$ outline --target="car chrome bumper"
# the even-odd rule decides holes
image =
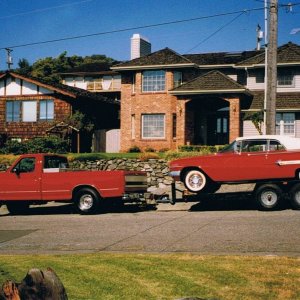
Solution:
[[[180,176],[180,171],[171,171],[170,173],[169,171],[169,176],[173,177],[174,178],[179,178]]]

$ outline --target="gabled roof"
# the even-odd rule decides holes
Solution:
[[[243,93],[250,94],[250,91],[242,85],[239,84],[228,76],[224,74],[219,71],[212,71],[200,76],[170,91],[170,93],[175,95],[194,94],[201,94],[230,93]]]
[[[148,69],[165,68],[169,68],[192,67],[197,66],[187,58],[183,56],[168,48],[166,48],[150,54],[142,57],[138,58],[114,66],[110,69],[119,71],[126,70]]]
[[[119,102],[105,97],[99,94],[90,92],[83,89],[78,88],[69,86],[67,85],[56,83],[51,83],[51,84],[40,79],[19,74],[14,72],[8,71],[0,75],[0,79],[11,76],[12,77],[17,78],[23,80],[52,91],[72,98],[88,98],[92,100],[103,101],[101,102],[112,104],[119,104]]]
[[[277,63],[278,65],[282,64],[282,65],[286,64],[295,65],[300,65],[300,46],[291,42],[288,43],[278,48],[277,53]],[[236,64],[237,67],[249,67],[260,66],[264,65],[265,61],[265,53],[264,51],[259,54],[252,57],[241,62]]]

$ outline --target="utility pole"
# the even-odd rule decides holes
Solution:
[[[14,50],[7,48],[4,49],[7,51],[7,62],[6,62],[8,66],[8,70],[12,69],[11,68],[11,65],[13,65],[13,60],[11,54],[11,52]]]
[[[276,102],[277,80],[277,43],[278,21],[278,0],[270,0],[269,23],[269,38],[267,56],[267,70],[266,99],[266,121],[265,126],[266,130],[266,134],[276,134]]]

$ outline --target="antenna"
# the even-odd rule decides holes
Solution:
[[[13,65],[13,60],[11,54],[11,53],[13,50],[9,48],[5,48],[5,49],[7,52],[7,63],[6,61],[8,68],[9,71],[11,69],[11,65]]]

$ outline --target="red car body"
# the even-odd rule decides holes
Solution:
[[[184,182],[185,186],[192,192],[199,192],[209,187],[216,187],[223,183],[237,183],[250,182],[292,179],[299,179],[300,163],[300,139],[275,136],[259,136],[253,137],[239,138],[222,151],[216,154],[178,159],[174,160],[170,163],[170,173],[175,179]]]

